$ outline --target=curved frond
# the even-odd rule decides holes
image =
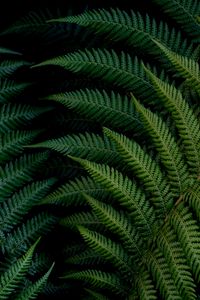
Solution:
[[[48,96],[44,99],[52,100],[62,104],[66,107],[92,120],[101,124],[106,124],[114,128],[122,128],[126,131],[141,126],[140,120],[139,120],[132,104],[130,100],[127,96],[121,95],[113,91],[109,93],[104,90],[81,89],[81,90]]]
[[[184,190],[188,180],[189,176],[187,170],[187,166],[184,161],[183,156],[181,152],[176,143],[175,139],[169,130],[168,127],[157,114],[153,113],[148,109],[146,109],[143,105],[139,103],[135,97],[133,97],[133,102],[140,115],[144,125],[145,129],[151,137],[152,141],[158,152],[163,165],[165,166],[170,184],[172,189],[171,189],[174,195],[178,196],[180,192]]]
[[[150,83],[148,81],[141,63],[137,57],[133,58],[128,54],[123,52],[118,54],[113,50],[101,49],[97,49],[87,50],[83,51],[80,51],[53,58],[49,60],[43,62],[34,66],[34,68],[49,65],[54,65],[62,67],[65,69],[74,73],[81,73],[93,78],[98,78],[109,84],[121,87],[127,91],[134,91],[138,96],[146,98],[150,98],[152,95],[152,91],[150,87]]]
[[[29,300],[36,299],[38,295],[43,289],[53,269],[54,265],[54,262],[46,274],[44,275],[38,280],[34,283],[24,289],[15,299],[16,300]]]
[[[187,162],[194,174],[200,175],[200,125],[195,115],[189,105],[184,99],[180,91],[174,86],[164,82],[155,76],[152,72],[145,68],[146,71],[152,82],[153,87],[156,91],[164,107],[170,112],[178,130],[182,140],[187,158]]]
[[[182,38],[181,33],[173,29],[169,29],[168,25],[163,22],[157,23],[155,19],[150,17],[147,13],[145,17],[138,12],[136,13],[131,10],[128,12],[118,9],[112,9],[108,10],[102,9],[97,10],[87,11],[80,15],[65,17],[67,18],[62,18],[50,20],[49,22],[68,23],[73,23],[90,28],[97,34],[103,34],[104,37],[112,41],[122,41],[126,46],[137,47],[144,52],[157,54],[158,50],[157,46],[154,42],[155,39],[176,51],[183,53],[187,52],[190,56],[192,48],[188,46],[187,42]]]
[[[54,203],[59,205],[68,206],[73,205],[74,207],[78,205],[83,205],[85,202],[85,200],[82,194],[82,193],[86,193],[94,196],[101,197],[106,194],[105,188],[104,188],[89,177],[83,177],[67,182],[69,183],[63,185],[56,190],[51,193],[44,198],[41,203],[42,204]]]
[[[185,207],[183,203],[180,203],[174,211],[170,218],[170,222],[174,229],[182,246],[182,247],[187,258],[188,263],[189,263],[193,274],[195,278],[198,283],[200,282],[200,230],[199,225],[196,220],[192,217],[192,214],[186,206]]]
[[[0,207],[0,230],[8,232],[9,231],[24,218],[22,217],[27,214],[31,208],[37,204],[43,196],[47,193],[51,186],[55,183],[55,179],[50,179],[43,181],[39,182],[35,182],[31,184],[26,186],[22,189],[17,192],[10,198],[6,201],[4,201]]]
[[[129,169],[143,182],[145,188],[152,196],[150,199],[155,208],[157,216],[162,216],[162,218],[166,216],[173,203],[173,199],[172,195],[170,191],[170,187],[157,163],[134,141],[129,139],[121,134],[121,135],[106,128],[104,128],[104,132],[109,138],[115,142],[117,150],[119,151],[119,155],[126,164]]]
[[[118,276],[112,273],[105,272],[97,270],[87,269],[88,270],[73,273],[65,276],[63,278],[67,279],[82,280],[87,282],[94,287],[100,288],[104,288],[108,289],[116,294],[120,294],[124,295],[124,291],[123,286]]]
[[[27,272],[32,260],[33,253],[37,244],[38,244],[39,240],[27,251],[27,252],[24,256],[17,260],[5,273],[1,275],[0,280],[0,299],[4,300],[9,299],[9,298],[12,293],[22,280]]]
[[[134,223],[143,236],[151,236],[156,222],[155,213],[153,209],[150,205],[144,193],[137,187],[135,183],[131,181],[128,177],[125,177],[119,172],[113,168],[110,168],[108,165],[98,164],[85,160],[73,157],[70,157],[74,160],[80,163],[98,183],[105,187],[119,202],[121,206],[126,208],[130,215]]]
[[[12,195],[16,188],[20,188],[24,183],[32,181],[32,177],[34,173],[48,157],[50,155],[46,152],[42,152],[44,153],[39,153],[27,155],[26,154],[15,160],[8,163],[3,167],[0,167],[0,184],[1,182],[0,194],[1,200],[0,198],[0,203],[2,203],[4,199],[6,199],[10,196]]]
[[[68,155],[78,156],[79,157],[98,162],[102,162],[106,163],[114,161],[114,164],[119,164],[120,160],[117,154],[114,144],[108,138],[92,133],[86,133],[84,134],[63,136],[63,137],[52,140],[44,141],[44,142],[29,146],[32,148],[48,148],[57,151],[62,154],[67,156]]]
[[[155,2],[163,8],[163,10],[179,23],[180,23],[184,30],[193,37],[199,36],[200,28],[200,26],[197,21],[197,16],[199,16],[200,14],[200,4],[198,0],[154,0]]]

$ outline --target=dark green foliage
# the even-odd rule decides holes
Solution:
[[[165,0],[155,1],[161,8],[165,21],[159,20],[153,13],[145,14],[130,10],[124,11],[116,8],[87,11],[73,15],[70,11],[65,15],[49,11],[30,14],[3,32],[1,37],[5,43],[0,49],[0,253],[1,260],[0,299],[24,300],[42,298],[59,299],[190,300],[199,300],[200,266],[200,134],[199,111],[200,82],[199,65],[199,23],[200,5],[198,1]],[[46,284],[55,262],[56,266],[50,283]],[[16,47],[10,45],[10,37],[17,38]],[[26,45],[26,40],[37,46],[37,50]],[[33,253],[39,237],[38,253]]]

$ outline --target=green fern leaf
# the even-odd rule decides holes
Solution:
[[[170,218],[170,223],[173,227],[176,233],[181,244],[190,266],[193,274],[197,282],[199,283],[200,279],[200,230],[199,226],[192,216],[192,214],[186,206],[185,207],[183,203],[180,203],[174,211]]]
[[[0,78],[9,78],[13,73],[19,69],[24,66],[30,66],[31,64],[31,63],[21,60],[13,60],[9,59],[11,60],[4,60],[0,62]]]
[[[89,230],[86,228],[78,225],[78,229],[86,242],[89,246],[91,248],[97,253],[98,253],[107,260],[111,262],[116,268],[116,270],[120,272],[124,278],[126,280],[131,281],[131,280],[133,276],[133,270],[131,267],[130,259],[129,257],[120,244],[116,243],[112,240],[94,231]]]
[[[65,218],[61,219],[60,224],[66,227],[70,227],[75,228],[79,225],[87,225],[88,227],[97,228],[101,225],[101,223],[98,219],[93,212],[79,212],[81,213],[76,213],[69,216]]]
[[[5,273],[1,275],[0,280],[0,299],[2,300],[9,299],[10,294],[16,289],[24,277],[31,263],[32,258],[35,248],[39,241],[38,239],[37,241],[27,252],[24,256],[16,261]]]
[[[44,108],[36,107],[32,107],[28,105],[23,105],[15,104],[7,103],[9,104],[5,104],[0,107],[0,133],[5,133],[10,131],[14,129],[15,130],[24,126],[27,126],[31,120],[44,113],[47,112],[53,108],[49,107]]]
[[[169,84],[162,81],[153,74],[152,72],[145,68],[145,70],[150,78],[152,82],[153,87],[157,93],[165,108],[170,111],[177,127],[183,143],[187,157],[187,162],[190,166],[191,171],[195,174],[200,174],[200,126],[196,117],[186,101],[184,100],[180,91],[176,89],[173,85],[169,85]]]
[[[93,161],[100,162],[104,162],[106,163],[114,161],[118,165],[120,160],[116,152],[115,146],[110,140],[105,137],[102,137],[96,134],[86,132],[85,134],[74,135],[70,135],[66,136],[56,139],[43,142],[35,145],[31,145],[30,147],[43,148],[49,148],[65,155],[72,155],[88,159]]]
[[[27,155],[26,154],[15,160],[8,163],[3,167],[0,167],[0,184],[1,182],[0,191],[0,198],[1,196],[0,203],[1,203],[6,199],[11,196],[11,194],[17,189],[15,188],[19,188],[24,184],[31,181],[34,173],[48,157],[49,155],[48,153],[42,152],[44,153],[39,153]]]
[[[121,173],[114,169],[109,167],[108,165],[98,164],[85,160],[73,157],[70,157],[74,160],[80,163],[98,183],[105,187],[119,202],[121,206],[125,207],[129,212],[132,219],[134,223],[143,236],[151,236],[153,232],[153,228],[156,222],[155,213],[153,209],[148,202],[144,194],[128,177],[124,177]]]
[[[117,234],[122,242],[124,247],[129,254],[130,254],[136,264],[137,260],[142,257],[144,250],[144,242],[140,235],[135,228],[131,223],[129,219],[124,212],[115,210],[110,204],[106,204],[95,199],[88,195],[84,194],[84,196],[88,202],[91,206],[98,218],[111,232]]]
[[[104,288],[108,289],[114,293],[116,294],[120,294],[124,295],[124,291],[122,283],[120,281],[119,277],[112,273],[105,272],[97,270],[87,269],[87,270],[69,274],[63,277],[63,278],[67,279],[82,280],[86,281],[94,287],[100,288]]]
[[[19,131],[11,131],[5,134],[0,134],[0,165],[4,164],[6,160],[7,161],[20,154],[24,150],[23,146],[28,144],[42,131],[37,130],[33,131],[21,131],[17,130]]]
[[[152,141],[158,152],[163,165],[165,166],[168,176],[169,181],[172,188],[173,195],[179,196],[180,192],[184,191],[186,185],[188,181],[189,175],[187,171],[187,167],[182,156],[182,154],[176,143],[175,139],[170,132],[166,124],[162,120],[159,116],[147,109],[141,104],[137,100],[134,96],[133,98],[133,102],[140,115],[146,130],[151,137]]]
[[[166,12],[166,14],[168,14],[180,24],[186,32],[192,36],[192,37],[199,36],[199,33],[200,27],[197,21],[196,17],[200,15],[200,5],[198,0],[154,0],[156,3],[162,7],[164,12]]]
[[[3,253],[7,252],[8,254],[13,256],[18,255],[27,250],[27,249],[33,241],[39,237],[39,236],[44,235],[51,230],[51,229],[55,224],[58,220],[57,217],[54,216],[44,212],[34,216],[33,218],[29,219],[25,222],[19,227],[7,235],[6,241],[2,246],[1,244],[2,251]]]
[[[116,133],[104,127],[104,131],[107,136],[116,143],[116,147],[119,152],[119,154],[122,159],[126,164],[129,169],[134,171],[137,176],[144,184],[146,190],[152,195],[151,200],[155,208],[158,217],[165,217],[172,206],[173,202],[173,198],[170,191],[170,187],[156,162],[135,142],[125,137],[124,135]]]
[[[133,106],[127,96],[121,95],[112,91],[109,93],[104,90],[83,89],[78,91],[68,92],[63,94],[51,95],[45,98],[46,99],[55,101],[62,104],[68,108],[73,110],[82,115],[101,124],[106,124],[111,126],[114,128],[122,128],[126,131],[132,129],[134,129],[139,126],[141,127],[141,124],[138,118]]]
[[[6,79],[1,79],[0,82],[0,103],[3,104],[7,103],[20,94],[31,84],[29,83],[16,83],[15,81]]]
[[[100,10],[87,11],[80,15],[57,19],[50,20],[49,22],[69,23],[73,23],[90,28],[97,34],[104,34],[104,39],[106,38],[112,41],[122,41],[127,46],[134,47],[138,47],[144,52],[156,54],[158,53],[158,49],[156,44],[154,43],[154,39],[157,40],[176,51],[180,51],[183,53],[188,52],[188,55],[191,55],[191,49],[187,49],[187,42],[182,37],[180,33],[175,31],[174,29],[170,30],[167,24],[162,22],[161,21],[158,25],[155,20],[151,18],[147,13],[145,18],[138,12],[136,13],[130,9],[129,13],[122,10],[116,9],[104,10],[106,9],[98,9]]]
[[[89,177],[80,177],[82,178],[77,178],[73,181],[69,181],[67,184],[63,185],[53,192],[45,197],[41,202],[41,204],[45,204],[52,203],[60,205],[67,206],[65,207],[72,205],[75,207],[78,205],[85,205],[85,201],[82,194],[84,192],[101,198],[105,196],[105,195],[108,196],[104,188],[100,185],[95,182]]]
[[[138,294],[140,297],[140,299],[145,300],[156,300],[158,299],[156,295],[157,293],[152,281],[152,280],[148,271],[143,268],[141,268],[141,270],[137,273],[136,284],[137,290],[137,294],[136,298],[133,298],[134,299],[138,299]],[[132,297],[131,295],[129,300],[132,300]]]
[[[0,55],[7,55],[5,56],[10,55],[14,55],[14,56],[16,55],[19,56],[17,55],[21,56],[22,54],[16,51],[14,51],[11,49],[6,48],[4,47],[0,47]]]
[[[43,289],[49,277],[50,273],[51,273],[54,266],[54,262],[46,274],[41,277],[38,281],[26,288],[14,299],[17,300],[27,300],[36,299],[38,295]]]
[[[0,207],[0,229],[7,232],[9,231],[23,219],[23,216],[27,214],[31,208],[37,204],[43,196],[47,193],[51,186],[55,183],[56,179],[48,179],[48,180],[36,182],[26,186],[21,190],[20,190],[13,195],[8,201],[3,202],[1,206]]]
[[[200,96],[200,80],[199,63],[194,60],[185,56],[182,56],[174,52],[167,48],[163,45],[157,42],[156,42],[160,48],[160,49],[172,66],[174,70],[175,69],[179,76],[183,77],[185,80],[185,84],[186,84],[190,87],[188,88],[194,89]]]
[[[172,278],[171,275],[169,268],[164,258],[157,248],[154,252],[149,252],[147,256],[146,257],[146,262],[149,272],[151,272],[153,278],[156,283],[156,288],[159,289],[161,295],[162,295],[163,299],[170,300],[170,299],[177,300],[182,300],[182,298],[180,294],[179,294]]]
[[[110,299],[105,296],[97,292],[95,292],[92,290],[85,288],[85,289],[94,299],[99,300],[108,300]]]
[[[194,185],[189,188],[187,192],[183,195],[183,199],[190,205],[195,212],[198,218],[199,221],[200,219],[200,187],[199,183],[194,183]]]
[[[166,226],[159,232],[159,238],[157,239],[157,243],[165,258],[169,266],[172,276],[179,291],[183,298],[184,299],[192,299],[190,300],[196,299],[196,286],[192,277],[189,266],[187,265],[187,261],[184,255],[183,249],[182,249],[180,244],[176,237],[175,233],[170,226]]]
[[[152,95],[152,91],[151,86],[146,77],[145,72],[140,62],[137,57],[133,59],[130,55],[123,52],[118,54],[113,50],[108,51],[107,49],[94,49],[90,50],[90,51],[86,49],[85,51],[81,51],[66,55],[57,57],[51,59],[34,66],[34,68],[37,67],[49,65],[54,65],[62,67],[67,70],[94,78],[98,78],[102,80],[107,83],[111,84],[115,86],[119,86],[128,91],[134,91],[138,96],[146,98],[150,98]]]

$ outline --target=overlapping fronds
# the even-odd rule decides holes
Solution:
[[[171,48],[175,51],[185,53],[191,55],[192,47],[187,45],[187,41],[182,38],[181,33],[173,29],[169,29],[168,25],[162,21],[159,23],[153,18],[146,14],[145,18],[138,12],[136,13],[132,10],[128,12],[117,9],[112,9],[108,10],[100,9],[99,10],[87,11],[81,15],[73,16],[51,20],[49,22],[69,23],[73,23],[91,28],[97,34],[103,34],[108,40],[115,41],[123,41],[127,46],[136,47],[140,49],[144,52],[156,54],[159,52],[157,46],[154,42],[154,38],[165,45]]]
[[[199,23],[197,18],[200,14],[200,5],[198,0],[160,0],[152,0],[154,1],[163,8],[163,10],[178,22],[183,28],[187,33],[193,37],[199,36],[200,26],[199,28]]]

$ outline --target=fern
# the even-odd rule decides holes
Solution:
[[[66,107],[73,110],[78,113],[82,115],[95,121],[97,121],[101,124],[106,124],[114,128],[123,128],[123,130],[128,130],[133,129],[137,126],[141,126],[141,124],[130,101],[127,96],[125,96],[118,94],[113,91],[109,93],[104,90],[102,91],[98,90],[84,89],[86,90],[81,90],[67,93],[48,96],[46,99],[55,101],[62,104]]]
[[[45,275],[44,275],[36,282],[25,289],[17,296],[15,300],[23,300],[32,299],[36,299],[38,295],[41,291],[46,283],[50,274],[51,273],[54,266],[54,264],[53,264]]]
[[[88,270],[80,272],[69,274],[64,277],[64,278],[73,279],[83,280],[87,279],[87,280],[92,286],[97,287],[103,287],[112,291],[116,294],[125,294],[125,292],[121,287],[121,283],[118,277],[114,274],[97,270],[92,270],[88,269]]]
[[[7,161],[17,156],[22,153],[24,149],[24,145],[26,145],[33,141],[35,137],[37,137],[40,132],[40,131],[35,130],[35,131],[24,131],[17,130],[19,131],[11,131],[5,134],[0,134],[0,165],[4,164]]]
[[[179,23],[180,23],[184,30],[188,33],[193,37],[198,36],[199,34],[199,25],[197,21],[197,16],[199,16],[200,12],[200,6],[198,1],[196,0],[183,0],[185,1],[179,0],[172,0],[174,1],[166,0],[158,1],[160,0],[153,0],[157,3],[162,7],[163,7],[163,10],[173,18]]]
[[[35,182],[31,184],[26,186],[21,190],[13,195],[8,201],[2,203],[1,207],[0,218],[0,227],[2,231],[9,231],[17,224],[22,220],[23,216],[25,216],[33,206],[35,206],[40,200],[47,192],[55,181],[54,179],[50,179],[42,182]]]
[[[153,224],[155,221],[155,212],[150,206],[145,198],[145,194],[131,181],[126,177],[124,179],[122,174],[106,165],[99,165],[82,159],[74,158],[73,159],[81,163],[97,182],[101,184],[112,193],[113,196],[120,202],[121,206],[126,208],[129,212],[131,217],[133,221],[144,237],[152,234],[153,230]]]
[[[1,185],[0,194],[1,198],[0,203],[2,203],[4,199],[6,199],[11,196],[15,189],[20,187],[24,184],[31,181],[33,177],[32,178],[34,171],[38,168],[41,163],[45,161],[48,157],[48,153],[39,153],[35,154],[29,155],[24,155],[17,159],[13,162],[12,161],[4,166],[5,167],[0,167],[0,175]]]
[[[127,165],[138,177],[144,184],[146,190],[152,194],[152,198],[151,199],[155,207],[156,211],[158,215],[166,215],[173,203],[173,198],[171,193],[169,184],[166,181],[158,165],[153,161],[151,157],[147,155],[145,151],[136,143],[135,143],[124,136],[116,133],[104,127],[104,131],[116,144],[116,146],[123,160]]]
[[[195,175],[195,173],[199,174],[199,170],[200,160],[199,156],[200,154],[200,126],[196,117],[192,111],[188,104],[183,98],[181,92],[173,86],[163,82],[146,69],[146,70],[152,81],[152,83],[157,93],[163,104],[171,113],[183,142],[185,148],[185,152],[187,156],[187,162],[190,166],[191,170]]]
[[[182,204],[178,206],[173,215],[171,216],[170,221],[171,224],[174,228],[182,246],[185,254],[189,263],[194,276],[198,283],[200,279],[200,235],[199,226],[196,221],[197,220],[192,219],[192,215],[188,208]]]
[[[182,191],[183,191],[187,182],[189,175],[187,171],[187,167],[185,163],[181,153],[171,133],[168,129],[167,126],[157,114],[153,113],[149,110],[144,107],[138,102],[136,98],[133,97],[133,101],[140,115],[146,130],[147,130],[152,139],[152,141],[160,155],[160,158],[167,171],[169,179],[174,195],[178,195]]]
[[[24,256],[17,260],[0,278],[0,299],[5,300],[3,299],[8,299],[10,294],[13,292],[23,278],[24,275],[27,271],[30,265],[33,253],[34,250],[38,242],[38,240],[27,252]]]
[[[157,46],[154,42],[154,38],[165,45],[179,52],[180,51],[189,55],[191,55],[191,47],[187,49],[187,42],[181,37],[181,33],[169,28],[167,24],[163,22],[157,24],[155,19],[152,19],[148,14],[144,18],[139,12],[135,13],[132,9],[129,13],[118,9],[110,9],[110,11],[102,9],[98,9],[100,10],[88,11],[81,15],[73,16],[52,20],[49,22],[69,23],[73,23],[91,28],[96,34],[106,34],[106,38],[111,40],[118,41],[122,41],[128,46],[133,47],[137,47],[143,51],[155,54],[158,54],[158,50]]]
[[[150,85],[146,78],[145,73],[138,58],[136,57],[133,59],[129,54],[122,52],[118,54],[113,50],[109,51],[106,49],[94,49],[90,50],[90,51],[86,49],[85,51],[81,51],[54,58],[46,61],[34,66],[34,68],[37,67],[49,65],[56,65],[62,67],[67,70],[71,71],[75,73],[81,73],[89,76],[90,77],[97,78],[115,86],[119,86],[128,91],[133,90],[141,97],[147,98],[152,96],[152,92],[150,88],[149,89]]]

